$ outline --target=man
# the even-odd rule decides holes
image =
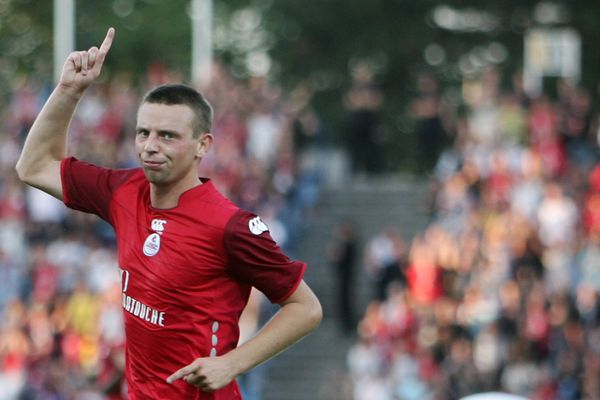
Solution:
[[[71,53],[65,62],[59,82],[31,128],[16,168],[21,180],[62,200],[69,207],[98,215],[113,225],[117,236],[127,342],[126,375],[130,399],[241,399],[235,377],[282,351],[315,329],[321,321],[322,311],[318,300],[302,279],[306,264],[289,260],[271,239],[267,226],[256,216],[239,209],[218,193],[209,179],[197,177],[197,164],[210,148],[213,140],[210,132],[212,115],[211,107],[198,92],[184,85],[167,85],[158,87],[147,94],[138,110],[135,146],[142,168],[123,170],[106,169],[66,157],[66,137],[69,123],[85,90],[99,75],[115,34],[114,28],[110,28],[100,48]],[[281,304],[280,310],[255,336],[238,347],[238,319],[253,286],[264,292],[272,302]]]

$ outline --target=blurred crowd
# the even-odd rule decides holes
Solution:
[[[62,203],[38,190],[26,187],[17,180],[14,167],[29,128],[53,86],[25,76],[15,79],[0,120],[0,400],[17,399],[55,400],[68,399],[126,399],[126,390],[123,379],[124,357],[124,337],[114,233],[109,225],[96,217],[69,210]],[[303,212],[314,205],[319,195],[319,177],[313,161],[323,124],[310,106],[311,90],[300,88],[284,98],[279,89],[260,76],[243,83],[233,79],[225,69],[216,63],[212,83],[201,90],[212,104],[215,112],[214,126],[215,146],[200,166],[198,174],[211,178],[223,193],[242,207],[259,214],[269,226],[272,236],[290,256],[297,238],[303,227]],[[82,100],[70,128],[69,153],[81,159],[104,166],[126,168],[137,166],[137,157],[133,150],[135,119],[138,103],[145,91],[158,84],[183,81],[179,73],[157,64],[150,67],[144,80],[137,86],[129,76],[114,76],[109,80],[91,87]]]
[[[451,112],[433,75],[424,74],[417,81],[417,93],[409,110],[415,122],[417,172],[432,172],[431,224],[408,243],[402,236],[402,227],[386,227],[366,244],[364,264],[373,280],[373,298],[357,326],[358,339],[348,354],[347,364],[356,400],[448,400],[483,391],[506,391],[535,400],[600,398],[600,217],[599,112],[592,92],[568,82],[559,82],[556,96],[527,96],[518,77],[507,91],[498,70],[489,70],[462,83],[460,107]],[[96,217],[68,210],[60,202],[19,182],[13,169],[28,130],[53,86],[25,76],[14,79],[0,119],[0,399],[105,400],[125,399],[123,326],[114,234],[110,226]],[[311,88],[303,85],[286,95],[263,78],[255,77],[242,84],[216,63],[211,84],[201,90],[215,108],[215,146],[200,166],[199,175],[211,177],[219,189],[240,206],[261,215],[276,240],[291,257],[306,222],[305,214],[318,202],[324,150],[329,142],[326,125],[311,104]],[[136,109],[143,93],[157,84],[183,80],[180,74],[155,63],[139,85],[129,76],[116,76],[88,90],[70,127],[69,153],[99,165],[126,168],[138,166],[133,144]],[[377,87],[358,84],[346,99],[349,124],[354,130],[346,132],[355,174],[382,172],[376,117],[383,99]],[[341,227],[336,257],[342,282],[352,280],[346,272],[358,253],[351,227]],[[341,291],[339,302],[346,330],[355,327],[348,292]],[[246,387],[248,400],[260,399]],[[256,321],[249,321],[247,331],[256,330]],[[364,133],[372,147],[360,139]]]
[[[462,83],[461,108],[450,119],[444,114],[443,99],[432,76],[423,76],[418,85],[431,91],[416,100],[412,111],[418,127],[433,126],[453,135],[453,144],[437,155],[434,164],[425,153],[422,165],[430,165],[434,187],[431,193],[431,219],[426,228],[407,243],[402,236],[402,227],[387,227],[366,243],[363,261],[375,283],[374,295],[358,325],[358,338],[346,357],[355,400],[451,400],[479,392],[507,392],[535,400],[600,399],[600,170],[598,144],[600,114],[592,91],[565,81],[558,82],[556,96],[526,96],[517,76],[510,85],[502,85],[502,77],[497,70],[488,70]]]

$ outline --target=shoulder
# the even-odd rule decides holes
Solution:
[[[136,178],[139,180],[145,178],[141,168],[118,169],[103,167],[84,161],[79,160],[74,157],[68,157],[63,160],[61,165],[62,173],[71,176],[80,178],[95,179],[103,178],[109,180],[113,185],[118,186],[128,181]]]
[[[269,230],[266,224],[255,214],[243,209],[238,208],[231,216],[227,224],[226,231],[227,232],[234,235],[249,235],[258,236]]]
[[[200,202],[202,217],[205,223],[223,228],[223,233],[227,236],[258,235],[268,231],[267,227],[260,219],[257,215],[241,208],[222,194],[214,185],[211,180],[207,180],[195,194],[196,200]]]
[[[217,190],[211,180],[204,180],[202,184],[191,191],[184,194],[180,201],[181,210],[188,215],[195,215],[205,224],[217,227],[225,228],[233,217],[240,211],[239,207]]]
[[[124,183],[126,182],[136,186],[147,185],[147,180],[142,169],[140,168],[133,168],[129,169],[116,169],[112,170],[116,178],[120,180]]]
[[[258,215],[243,209],[238,208],[236,212],[232,214],[225,225],[224,234],[225,244],[228,249],[241,248],[246,246],[266,248],[272,248],[279,247],[273,240],[269,227]]]
[[[64,203],[69,207],[77,210],[96,214],[106,220],[110,220],[111,205],[125,188],[130,187],[130,183],[140,181],[141,169],[114,169],[101,167],[84,161],[80,161],[72,156],[63,160],[61,167],[61,179]]]

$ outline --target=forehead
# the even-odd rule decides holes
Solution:
[[[137,126],[155,130],[170,130],[183,131],[187,129],[192,129],[194,114],[192,110],[187,105],[170,105],[155,103],[148,103],[146,102],[141,104],[137,116]]]

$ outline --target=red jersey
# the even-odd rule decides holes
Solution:
[[[242,399],[235,381],[214,393],[205,393],[181,380],[168,384],[166,378],[196,358],[223,355],[236,347],[239,334],[238,319],[246,303],[252,286],[260,290],[274,303],[280,303],[293,293],[301,281],[306,265],[286,257],[272,239],[265,224],[256,216],[237,207],[218,192],[210,180],[204,179],[202,184],[183,193],[176,208],[156,209],[150,204],[150,186],[141,169],[119,170],[102,168],[71,158],[62,161],[61,172],[64,202],[70,208],[96,214],[111,224],[116,231],[126,335],[126,374],[130,399],[184,399],[223,400]]]

